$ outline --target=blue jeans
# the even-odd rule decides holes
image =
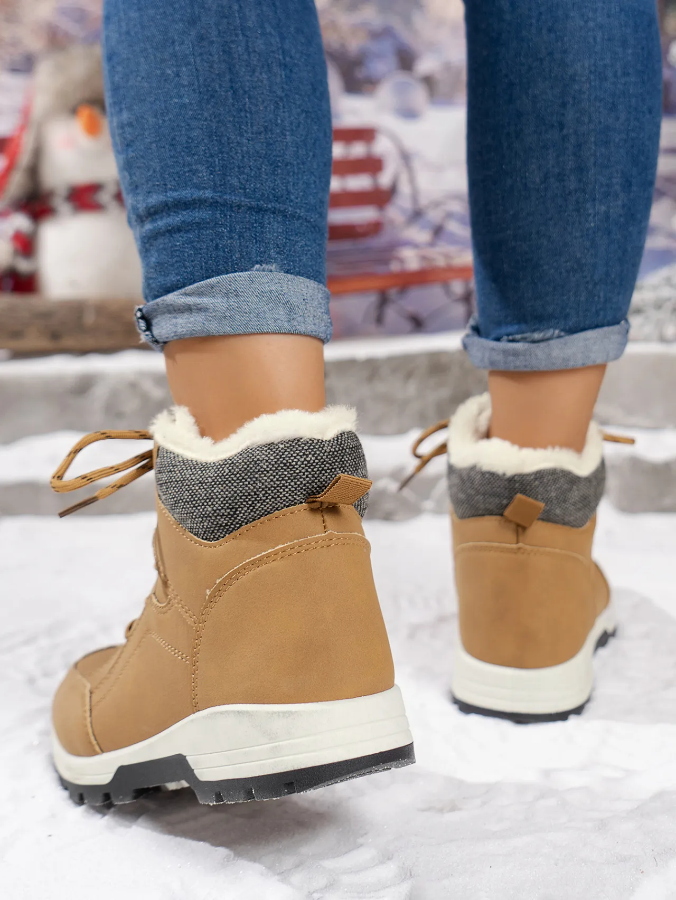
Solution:
[[[329,340],[331,328],[324,272],[332,141],[325,61],[313,0],[105,0],[104,51],[109,118],[129,216],[143,262],[145,305],[137,311],[139,330],[156,347],[181,338],[222,334],[293,333]],[[474,364],[484,369],[549,370],[605,363],[620,356],[627,342],[627,313],[645,241],[656,167],[661,113],[661,59],[655,0],[466,0],[468,55],[468,166],[478,310],[464,344]]]

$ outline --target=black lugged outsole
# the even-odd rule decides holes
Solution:
[[[210,805],[274,799],[319,788],[365,775],[413,764],[415,760],[413,743],[402,747],[353,759],[290,771],[244,778],[215,781],[200,781],[185,756],[180,755],[119,767],[110,782],[104,785],[78,785],[59,776],[62,786],[67,789],[72,800],[79,805],[110,806],[131,802],[166,785],[184,782],[193,790],[199,802]]]
[[[466,714],[477,714],[487,717],[505,719],[513,722],[517,724],[529,724],[559,721],[565,721],[572,715],[579,715],[585,708],[587,702],[573,709],[555,713],[532,714],[524,713],[515,713],[493,710],[472,705],[453,697],[453,701],[460,711]]]
[[[571,715],[580,715],[585,708],[590,698],[578,707],[569,710],[552,713],[535,714],[499,711],[475,706],[452,696],[453,701],[461,712],[468,714],[477,714],[482,716],[509,720],[517,724],[533,724],[568,720]],[[599,637],[594,648],[594,652],[607,644],[610,639],[616,635],[616,629],[610,632],[604,631]]]

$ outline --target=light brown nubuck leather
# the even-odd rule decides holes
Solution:
[[[538,520],[545,505],[523,495],[518,495],[502,515],[459,519],[451,509],[460,634],[464,650],[478,660],[501,666],[528,669],[554,666],[569,660],[581,650],[597,617],[609,604],[609,590],[605,578],[590,556],[596,518],[580,529]]]
[[[149,738],[197,711],[224,704],[287,704],[348,699],[386,691],[394,686],[392,656],[371,572],[370,548],[353,504],[370,489],[370,481],[340,474],[326,491],[305,503],[271,514],[212,544],[194,537],[176,522],[159,500],[154,547],[158,577],[140,617],[128,626],[126,643],[87,655],[70,670],[55,697],[53,712],[54,729],[63,748],[73,755],[87,756],[118,749]]]

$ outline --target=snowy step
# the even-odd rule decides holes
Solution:
[[[610,443],[605,445],[607,472],[606,494],[618,509],[628,512],[676,512],[676,429],[643,429],[618,427],[609,429],[615,433],[634,437],[634,446]]]
[[[612,444],[605,445],[608,472],[607,495],[617,508],[630,512],[653,512],[676,511],[676,429],[661,430],[617,428],[615,432],[635,437],[635,446]],[[445,462],[443,457],[436,458],[401,491],[399,485],[415,464],[410,449],[418,432],[413,430],[399,435],[361,435],[374,485],[370,494],[369,515],[370,519],[403,520],[428,512],[444,513],[448,506],[445,478]],[[82,433],[73,431],[63,431],[45,435],[34,435],[0,446],[0,515],[52,515],[95,490],[86,488],[77,494],[54,494],[49,487],[49,479],[53,471]],[[103,501],[86,508],[80,514],[119,514],[152,510],[154,502],[154,486],[152,477],[144,477]],[[85,450],[72,466],[69,476],[121,461],[139,452],[139,443],[134,441],[109,441],[95,444]]]
[[[170,402],[161,355],[149,352],[132,350],[110,355],[60,356],[0,361],[0,442],[13,441],[25,436],[68,430],[84,432],[104,428],[144,428],[155,414]],[[464,399],[485,389],[485,373],[474,370],[462,349],[460,333],[335,342],[326,348],[327,397],[330,403],[347,403],[358,408],[362,432],[375,435],[400,434],[445,419]],[[601,422],[648,428],[676,427],[676,344],[631,343],[624,357],[610,366],[597,409]]]

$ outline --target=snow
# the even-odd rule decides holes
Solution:
[[[28,436],[7,444],[0,444],[0,484],[7,484],[32,481],[47,484],[55,469],[78,440],[83,437],[83,433],[74,431],[62,431],[39,435]],[[100,441],[89,446],[76,458],[68,472],[68,478],[108,465],[112,465],[133,456],[147,448],[149,444],[131,440]]]
[[[365,338],[347,339],[328,344],[325,349],[325,359],[329,362],[348,359],[379,359],[397,356],[441,352],[455,352],[461,350],[463,332],[454,331],[431,334],[412,334],[397,336],[384,336],[376,338]]]
[[[436,198],[443,192],[464,195],[467,191],[466,154],[466,107],[462,105],[431,105],[420,118],[404,118],[379,108],[374,96],[345,94],[341,98],[338,125],[375,125],[383,135],[391,134],[403,144],[412,157],[420,190],[425,198]]]
[[[391,900],[524,900],[578,900],[601,897],[670,900],[676,895],[676,850],[673,842],[676,775],[676,601],[673,589],[673,548],[676,541],[676,515],[626,515],[603,504],[596,552],[613,583],[622,626],[617,638],[597,654],[597,689],[584,715],[562,723],[526,727],[460,714],[447,698],[455,618],[446,517],[423,516],[405,523],[367,522],[378,585],[416,740],[417,766],[267,803],[211,808],[199,807],[189,791],[155,796],[110,811],[74,807],[57,784],[48,756],[50,696],[69,662],[90,649],[120,640],[127,621],[136,615],[151,581],[152,515],[50,518],[10,517],[0,520],[0,582],[5,602],[0,691],[2,695],[0,817],[3,894],[15,900],[38,898],[164,900],[187,897],[191,900],[296,900],[352,898]]]
[[[676,429],[671,428],[655,429],[620,427],[613,426],[608,428],[609,432],[614,435],[632,437],[636,443],[631,446],[609,442],[605,443],[604,450],[606,457],[613,455],[621,455],[626,457],[628,451],[634,456],[653,462],[662,462],[673,459],[676,455]]]
[[[140,349],[132,349],[110,354],[101,354],[93,353],[80,355],[58,354],[4,360],[0,361],[0,373],[6,377],[19,376],[32,376],[113,373],[125,372],[152,373],[163,373],[165,368],[162,354]]]
[[[676,338],[676,264],[672,263],[654,272],[637,285],[633,298],[629,317],[631,325],[630,338],[637,341],[658,341],[673,342]],[[659,204],[666,204],[669,208],[669,231],[676,225],[676,220],[673,216],[674,208],[673,201],[664,198],[654,204],[652,216],[653,220],[659,213]]]

